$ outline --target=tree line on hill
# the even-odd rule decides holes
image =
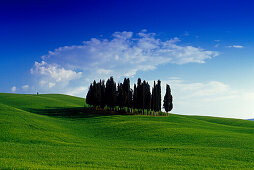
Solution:
[[[86,103],[92,106],[96,109],[100,108],[101,109],[107,109],[111,110],[120,111],[126,108],[128,112],[132,113],[135,111],[141,112],[144,114],[146,110],[147,114],[161,111],[161,82],[159,79],[156,84],[155,80],[152,90],[151,94],[149,83],[144,80],[143,83],[139,77],[136,84],[134,84],[134,89],[131,89],[130,82],[129,78],[124,78],[123,83],[118,83],[117,85],[113,78],[114,77],[110,77],[105,84],[105,80],[101,80],[98,82],[95,81],[91,84],[86,97]],[[166,88],[166,93],[163,102],[163,106],[166,112],[172,111],[173,107],[172,98],[170,86],[167,83]]]

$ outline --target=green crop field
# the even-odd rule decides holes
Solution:
[[[85,101],[84,99],[65,95],[48,94],[42,95],[0,94],[0,169],[18,168],[59,169],[72,169],[87,168],[110,169],[250,169],[254,168],[254,121],[198,116],[187,116],[171,114],[167,117],[159,117],[136,115],[112,115],[84,113],[83,109]]]

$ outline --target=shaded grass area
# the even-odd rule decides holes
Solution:
[[[122,112],[114,111],[99,110],[95,110],[90,108],[78,107],[72,107],[68,108],[62,107],[48,107],[50,108],[40,109],[27,109],[29,112],[38,114],[43,115],[51,116],[55,117],[72,118],[87,118],[103,116],[124,115],[131,115],[131,113]]]
[[[121,169],[207,169],[211,168],[218,169],[250,169],[254,167],[254,122],[245,120],[217,118],[212,117],[192,116],[187,116],[171,114],[167,117],[159,117],[136,115],[115,115],[104,113],[92,113],[83,109],[85,99],[64,95],[51,94],[45,95],[38,95],[0,94],[0,169],[16,168],[64,169],[69,168],[80,169],[78,168],[112,169],[114,168]]]

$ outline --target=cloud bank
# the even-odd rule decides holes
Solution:
[[[110,39],[101,39],[93,38],[89,41],[85,41],[80,45],[66,46],[58,48],[41,57],[43,61],[36,62],[31,70],[31,74],[33,75],[36,88],[41,91],[46,92],[54,91],[57,92],[68,92],[71,94],[78,95],[78,89],[81,89],[88,85],[93,79],[105,79],[112,75],[117,79],[118,79],[124,76],[132,77],[139,71],[155,70],[160,65],[169,63],[174,64],[201,63],[205,63],[207,59],[217,56],[219,52],[206,50],[199,47],[179,45],[180,41],[178,38],[175,38],[163,40],[157,37],[155,33],[147,33],[146,30],[144,30],[134,35],[134,32],[115,32]],[[74,94],[71,89],[76,89]]]

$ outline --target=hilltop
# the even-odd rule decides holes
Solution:
[[[159,117],[136,115],[112,115],[84,113],[85,99],[66,95],[54,94],[30,95],[1,93],[0,98],[0,169],[13,168],[38,168],[42,169],[85,168],[115,168],[122,169],[129,168],[133,169],[142,168],[149,169],[168,168],[180,169],[191,168],[195,169],[208,168],[225,169],[254,168],[254,121],[200,116],[188,116],[172,114],[167,117]]]

